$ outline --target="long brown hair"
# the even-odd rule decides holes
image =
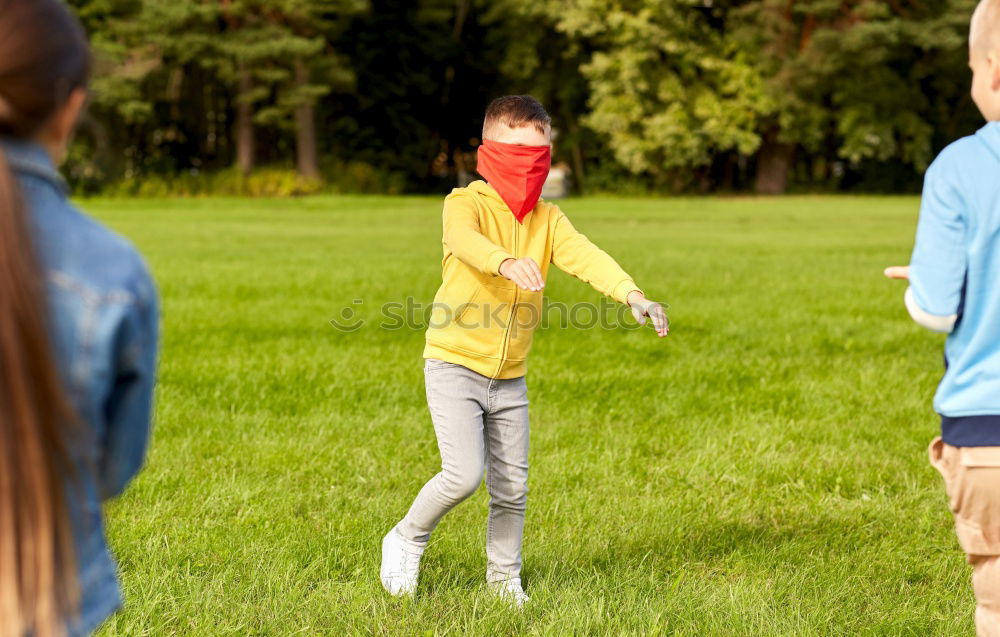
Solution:
[[[79,596],[74,566],[73,537],[67,511],[67,484],[74,471],[68,448],[73,415],[63,390],[49,337],[43,272],[31,247],[29,223],[17,182],[0,148],[0,637],[20,637],[29,630],[40,637],[64,634],[67,619],[75,614]],[[73,91],[86,85],[90,69],[90,53],[82,28],[60,0],[0,0],[0,138],[32,139],[66,103]]]

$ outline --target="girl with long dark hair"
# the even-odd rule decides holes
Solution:
[[[104,539],[101,501],[120,493],[142,464],[148,437],[157,340],[157,301],[153,283],[133,247],[73,208],[58,170],[85,100],[91,57],[83,29],[60,0],[0,0],[0,637],[86,635],[122,604],[116,569]]]

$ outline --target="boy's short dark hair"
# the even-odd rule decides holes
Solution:
[[[524,95],[512,95],[494,99],[487,108],[484,119],[482,135],[484,139],[493,137],[492,133],[495,126],[500,125],[505,125],[511,128],[517,128],[532,125],[541,133],[545,133],[551,125],[551,118],[541,103],[532,96]]]

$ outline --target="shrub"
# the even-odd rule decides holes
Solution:
[[[217,195],[259,197],[292,197],[323,193],[399,194],[404,190],[405,178],[401,173],[390,173],[361,162],[326,162],[322,168],[323,179],[307,179],[285,166],[266,166],[258,168],[250,176],[244,176],[235,168],[212,172],[194,172],[171,175],[156,175],[127,178],[96,187],[92,182],[73,185],[82,186],[87,194],[98,192],[103,195],[159,198],[212,196]]]

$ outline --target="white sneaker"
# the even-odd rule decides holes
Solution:
[[[492,582],[488,584],[489,589],[498,597],[508,602],[519,609],[526,603],[530,601],[529,597],[524,591],[522,587],[520,578],[514,578],[496,582]]]
[[[380,579],[385,589],[393,596],[413,595],[416,590],[419,572],[420,560],[426,546],[405,540],[394,526],[385,537],[382,544],[382,557],[380,573]]]

